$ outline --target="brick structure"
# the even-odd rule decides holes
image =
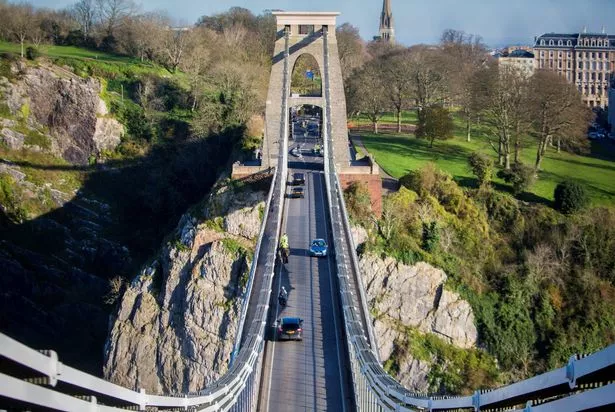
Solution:
[[[370,194],[371,208],[376,216],[380,217],[382,213],[382,178],[377,174],[344,173],[339,175],[340,183],[344,191],[352,182],[359,182],[364,184],[367,188]]]

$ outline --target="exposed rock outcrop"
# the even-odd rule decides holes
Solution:
[[[462,348],[471,348],[477,344],[477,332],[471,307],[468,302],[461,299],[458,294],[447,290],[443,287],[447,277],[442,270],[422,262],[412,266],[404,265],[389,257],[383,259],[373,255],[365,254],[359,262],[371,310],[377,314],[373,321],[381,358],[384,362],[390,358],[398,345],[404,346],[408,335],[403,328],[413,327],[424,333],[432,333],[452,344]],[[397,359],[399,367],[399,378],[404,385],[418,391],[426,391],[427,385],[426,376],[429,370],[429,363],[418,360],[409,354],[403,359]]]
[[[188,215],[183,218],[176,233],[179,240],[165,246],[157,260],[143,271],[128,288],[121,301],[106,344],[105,377],[116,383],[133,388],[143,388],[150,393],[166,393],[198,391],[227,371],[236,334],[242,294],[249,269],[253,240],[260,228],[260,210],[264,205],[264,192],[246,192],[237,193],[227,190],[211,196],[204,210],[206,217],[222,219],[226,232],[215,231],[208,222],[199,223]]]
[[[86,164],[91,155],[96,155],[104,150],[113,149],[120,143],[123,127],[118,121],[110,117],[104,101],[100,98],[101,88],[100,82],[94,78],[83,79],[54,65],[45,65],[37,67],[28,67],[23,64],[20,68],[21,75],[15,80],[10,82],[5,79],[0,83],[0,93],[12,114],[25,120],[29,126],[44,129],[49,131],[52,152],[70,162],[76,164]],[[3,131],[3,140],[8,141],[16,149],[23,141],[19,136]]]

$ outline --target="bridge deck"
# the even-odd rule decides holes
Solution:
[[[303,169],[295,169],[290,172],[302,171],[306,174],[305,199],[286,199],[284,227],[289,237],[291,252],[288,265],[277,267],[271,304],[270,333],[263,373],[261,410],[277,411],[298,410],[306,411],[321,410],[333,410],[338,411],[351,410],[352,393],[349,384],[349,374],[346,348],[343,339],[343,332],[335,273],[335,261],[332,257],[314,258],[309,256],[308,251],[311,240],[318,237],[330,240],[326,202],[324,176],[322,172],[310,170],[313,166],[308,165]],[[284,342],[273,340],[275,333],[273,326],[275,320],[287,316],[298,316],[304,320],[303,342],[294,341]],[[277,294],[282,285],[289,291],[288,305],[284,308],[278,307]]]

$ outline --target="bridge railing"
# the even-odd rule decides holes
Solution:
[[[351,366],[356,406],[358,410],[377,411],[385,410],[410,411],[416,408],[431,410],[452,410],[463,409],[486,410],[490,408],[510,407],[527,403],[525,411],[561,411],[562,402],[580,405],[589,399],[593,400],[586,405],[601,406],[615,404],[615,384],[608,384],[609,380],[615,378],[615,345],[583,358],[571,357],[567,366],[495,390],[477,391],[472,395],[457,397],[436,397],[415,393],[406,389],[383,369],[376,354],[377,348],[368,326],[364,326],[362,321],[367,313],[368,323],[369,318],[363,286],[360,280],[360,275],[348,217],[332,151],[334,137],[331,133],[331,107],[328,35],[324,29],[324,67],[323,74],[325,105],[323,113],[324,137],[325,176],[335,252],[346,338]],[[533,407],[529,404],[532,400],[567,395],[564,399]],[[360,308],[353,304],[353,281],[358,283]],[[594,386],[607,385],[581,393],[580,382]],[[345,263],[347,257],[351,257],[351,266]],[[580,410],[574,408],[565,410]]]
[[[61,410],[115,411],[127,407],[137,407],[141,410],[159,408],[176,408],[206,411],[252,411],[256,409],[263,357],[264,340],[280,228],[287,173],[287,144],[285,139],[288,129],[288,98],[289,94],[288,37],[286,32],[283,100],[280,108],[283,120],[280,129],[280,152],[267,202],[267,211],[261,224],[260,235],[250,273],[252,279],[248,284],[238,333],[242,334],[243,324],[247,311],[247,302],[251,299],[254,303],[254,315],[245,335],[238,336],[235,343],[233,359],[226,374],[196,394],[161,396],[128,389],[62,364],[55,352],[34,350],[5,335],[0,333],[0,366],[4,368],[0,373],[0,397],[39,406]],[[254,278],[260,253],[267,253],[261,290],[253,290]],[[266,225],[274,228],[267,243],[263,245]],[[97,396],[105,400],[105,405],[98,403]],[[16,376],[5,374],[5,367]]]

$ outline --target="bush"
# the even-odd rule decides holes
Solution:
[[[589,202],[589,198],[584,186],[576,182],[566,181],[557,185],[554,192],[554,201],[556,209],[565,214],[572,214],[584,208]]]
[[[482,187],[489,183],[490,183],[492,177],[494,165],[492,158],[482,153],[474,152],[469,156],[468,161],[470,168],[472,172],[477,178],[479,185]]]
[[[423,223],[422,228],[422,246],[423,250],[431,253],[435,250],[439,243],[440,237],[439,233],[439,229],[436,222],[432,220],[431,224]]]
[[[368,221],[372,213],[371,206],[371,199],[369,191],[366,185],[360,182],[353,182],[344,190],[344,197],[351,218],[359,223]]]
[[[502,170],[498,172],[497,176],[512,185],[513,193],[516,195],[528,190],[535,183],[536,175],[535,170],[532,168],[519,163],[515,163],[510,170]]]
[[[29,60],[36,60],[39,56],[40,58],[40,53],[38,49],[34,47],[30,46],[26,48],[26,58]]]

